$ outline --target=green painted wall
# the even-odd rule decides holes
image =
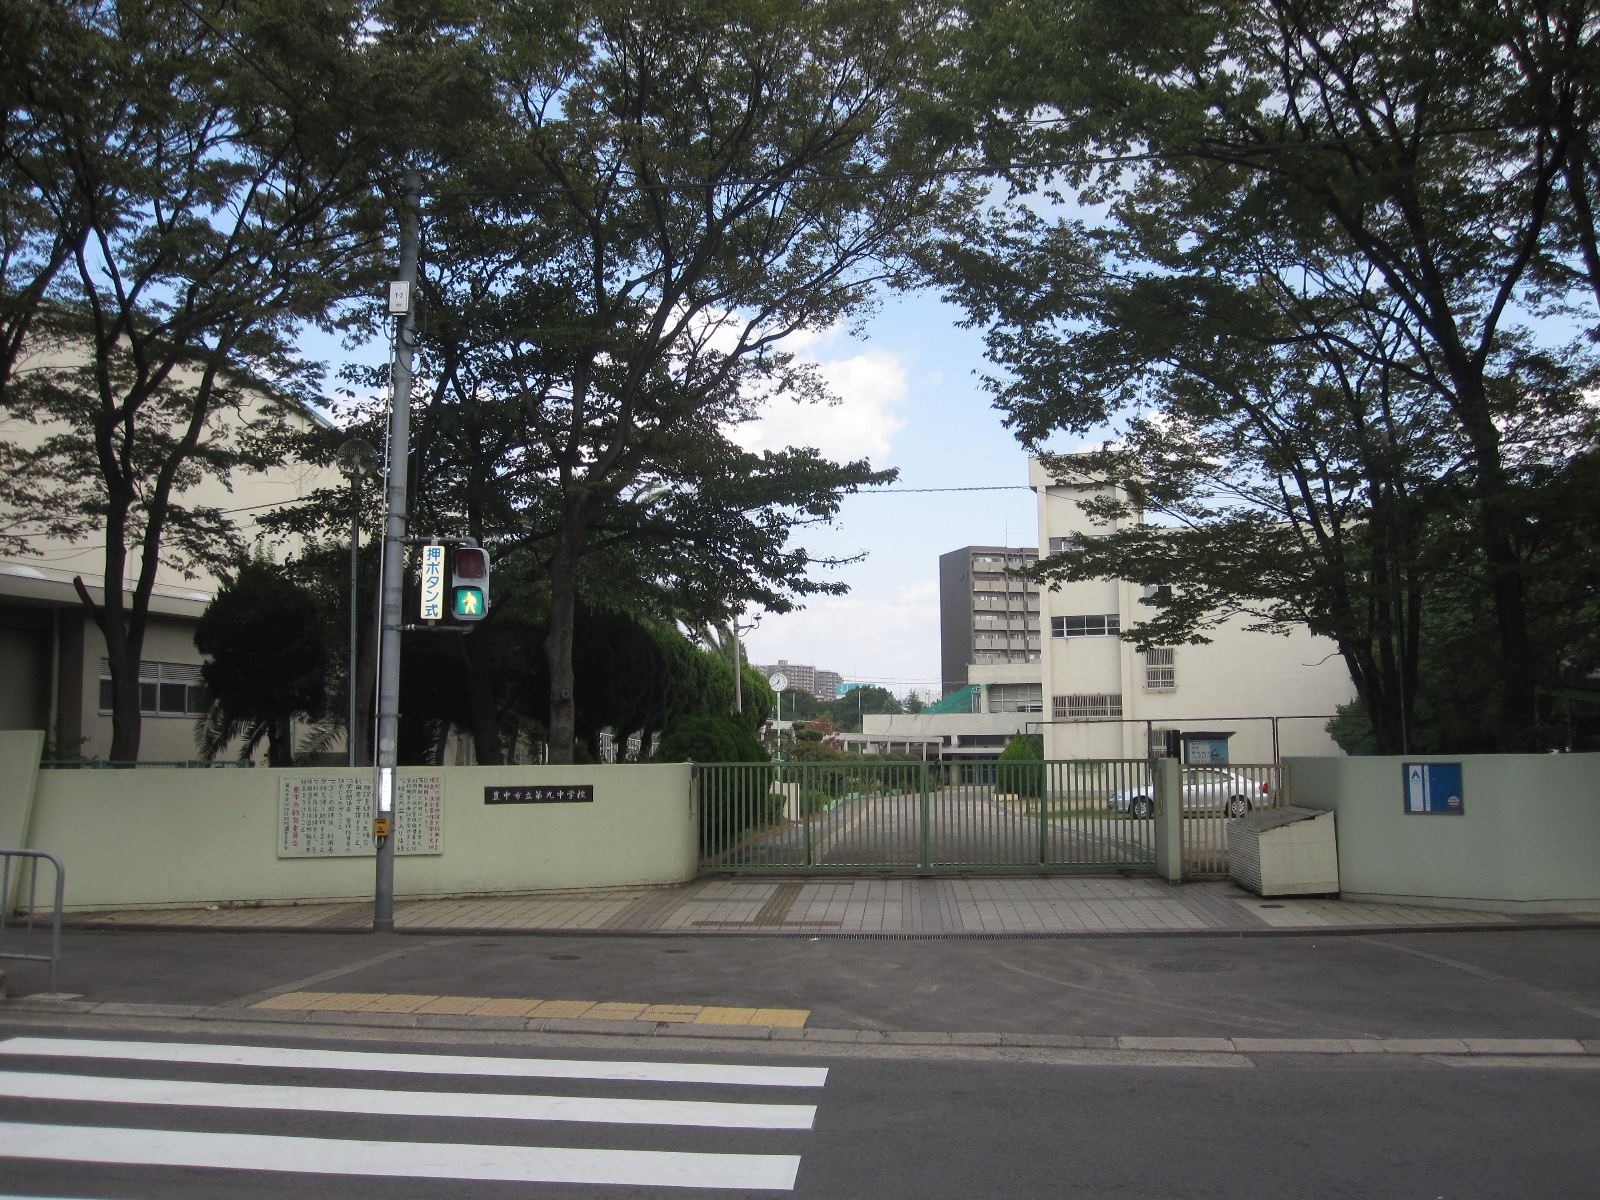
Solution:
[[[364,900],[373,896],[373,857],[277,858],[280,781],[286,777],[323,777],[353,773],[335,769],[256,769],[51,770],[39,773],[30,844],[59,855],[67,871],[67,907],[74,910],[229,903]],[[694,878],[698,864],[690,764],[594,767],[454,767],[404,769],[401,776],[440,776],[443,790],[443,855],[396,858],[396,894],[410,898],[667,884]],[[593,783],[595,803],[485,805],[485,785]]]
[[[1287,758],[1289,796],[1295,805],[1336,811],[1341,888],[1344,898],[1516,912],[1600,911],[1600,754]],[[1463,771],[1463,811],[1457,815],[1407,813],[1402,764],[1406,762],[1461,762]]]
[[[35,785],[44,737],[43,731],[0,731],[0,848],[25,848],[29,823],[35,797]]]

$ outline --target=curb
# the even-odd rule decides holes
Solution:
[[[1123,930],[894,932],[842,932],[821,927],[808,930],[670,930],[418,927],[393,929],[392,935],[432,937],[528,937],[622,939],[913,941],[1229,939],[1264,939],[1391,935],[1398,934],[1568,931],[1584,929],[1600,931],[1600,922],[1589,920],[1548,920],[1498,923],[1307,926],[1239,929],[1221,928],[1191,928]],[[122,933],[264,934],[350,935],[375,933],[369,926],[250,926],[76,922],[63,922],[63,932]]]
[[[1011,1048],[1186,1055],[1444,1056],[1451,1059],[1515,1060],[1600,1059],[1600,1039],[1550,1038],[1318,1038],[1099,1036],[950,1031],[942,1032],[748,1026],[687,1025],[669,1022],[400,1014],[288,1010],[265,1010],[225,1006],[116,1003],[18,998],[0,1001],[0,1017],[92,1016],[173,1019],[208,1022],[248,1022],[270,1025],[346,1026],[379,1029],[545,1033],[799,1043],[810,1045]]]

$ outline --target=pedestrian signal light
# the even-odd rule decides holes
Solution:
[[[474,547],[457,547],[452,555],[452,581],[451,612],[456,619],[464,621],[482,620],[488,613],[490,564],[486,550]]]

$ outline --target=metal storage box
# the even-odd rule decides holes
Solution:
[[[1334,812],[1290,806],[1253,813],[1227,822],[1227,844],[1230,873],[1235,882],[1263,896],[1282,896],[1338,893],[1339,887]]]

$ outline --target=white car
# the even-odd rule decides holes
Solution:
[[[1184,811],[1224,811],[1230,817],[1242,817],[1256,807],[1270,805],[1271,785],[1222,767],[1187,767],[1182,770],[1182,807]],[[1148,818],[1154,813],[1154,785],[1126,788],[1111,793],[1107,804],[1112,811],[1128,813],[1136,818]]]

